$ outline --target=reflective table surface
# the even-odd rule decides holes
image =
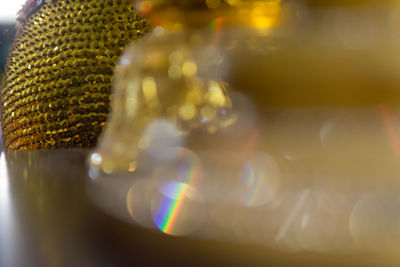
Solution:
[[[279,251],[264,246],[239,242],[219,240],[208,237],[179,237],[169,236],[159,231],[143,228],[112,216],[99,209],[90,198],[91,185],[86,166],[88,151],[80,150],[9,152],[1,154],[0,162],[0,267],[27,266],[175,266],[179,265],[194,266],[380,266],[387,266],[393,263],[393,259],[377,254],[362,252],[336,254],[332,253],[298,252]],[[122,207],[115,206],[115,210]]]

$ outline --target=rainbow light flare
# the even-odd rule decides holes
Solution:
[[[391,112],[389,108],[386,104],[380,104],[379,107],[382,116],[387,130],[388,135],[392,144],[393,149],[396,156],[400,156],[400,141],[398,135]]]
[[[190,193],[190,185],[183,183],[173,183],[173,192],[169,192],[168,197],[166,195],[161,202],[155,217],[154,221],[158,228],[165,233],[172,234],[173,229],[176,224],[177,220],[182,209],[184,205],[185,199]],[[170,198],[171,195],[174,198]]]
[[[223,22],[223,18],[221,17],[219,18],[217,18],[212,21],[211,20],[210,27],[211,31],[215,32],[215,34],[219,35],[221,32]]]
[[[246,191],[243,197],[243,204],[247,206],[251,205],[253,202],[257,194],[256,191],[260,181],[261,180],[258,173],[257,173],[249,162],[247,162],[244,168],[243,174],[243,182],[245,186],[246,190]]]

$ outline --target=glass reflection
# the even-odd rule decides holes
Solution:
[[[151,228],[155,228],[154,225],[150,207],[151,205],[151,201],[155,193],[154,187],[151,180],[147,179],[140,179],[134,183],[129,189],[126,198],[126,206],[130,216],[134,222],[139,224],[145,227]]]
[[[398,157],[399,110],[398,45],[400,40],[388,31],[380,16],[389,12],[384,7],[380,15],[370,13],[372,6],[356,7],[350,11],[335,9],[313,11],[299,4],[288,5],[296,15],[286,18],[297,25],[279,24],[284,5],[279,1],[248,1],[250,6],[264,5],[267,9],[239,9],[238,13],[252,12],[252,19],[238,27],[227,27],[227,18],[214,17],[208,26],[213,30],[170,32],[160,26],[143,42],[127,49],[116,72],[114,108],[108,127],[91,159],[91,167],[99,170],[98,175],[104,175],[104,189],[115,179],[122,183],[114,190],[123,192],[130,221],[174,235],[204,236],[253,243],[287,251],[341,252],[379,251],[378,247],[396,247],[396,238],[390,240],[389,233],[376,231],[383,226],[397,232],[396,224],[387,223],[392,219],[397,222],[396,215],[369,220],[378,208],[395,213],[397,199],[386,196],[372,200],[376,208],[363,195],[367,193],[384,192],[400,188]],[[357,31],[366,19],[374,27]],[[184,19],[173,25],[185,29]],[[384,240],[372,246],[372,240],[380,237]],[[371,35],[381,37],[370,40]],[[211,6],[217,3],[209,0]]]
[[[277,193],[280,181],[280,173],[278,165],[273,158],[266,154],[258,154],[244,164],[241,182],[238,187],[241,192],[239,194],[240,203],[245,206],[259,206],[264,205],[273,200]]]
[[[161,189],[161,199],[155,198],[153,204],[154,215],[153,216],[155,225],[162,231],[167,234],[176,235],[188,234],[201,225],[205,215],[205,206],[202,205],[201,200],[202,198],[198,191],[189,185],[184,183],[167,183]]]

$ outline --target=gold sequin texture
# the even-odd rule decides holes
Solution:
[[[143,36],[150,29],[147,21],[137,16],[131,0],[54,0],[42,7],[25,22],[15,40],[10,52],[2,85],[1,98],[3,135],[4,143],[8,150],[21,150],[90,147],[95,145],[107,118],[110,102],[110,92],[113,69],[126,44]]]

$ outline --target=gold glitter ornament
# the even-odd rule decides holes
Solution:
[[[46,149],[57,148],[90,147],[94,145],[105,123],[109,109],[111,80],[114,67],[126,44],[143,36],[150,29],[147,21],[137,16],[131,0],[55,0],[44,4],[22,24],[9,55],[3,82],[1,99],[3,135],[5,145],[8,150]]]

